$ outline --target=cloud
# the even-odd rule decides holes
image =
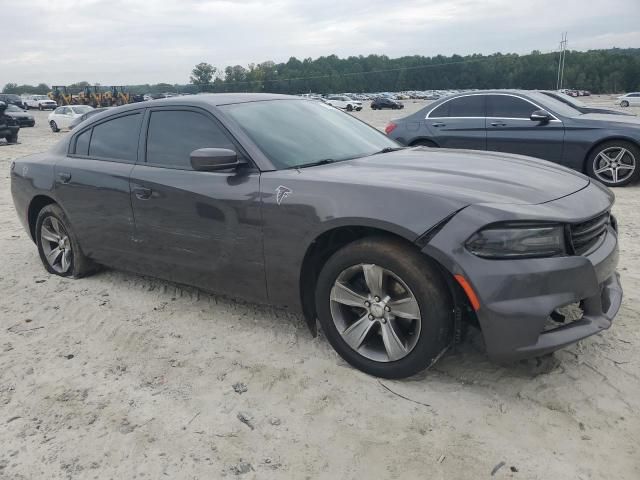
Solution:
[[[63,84],[83,80],[105,84],[168,83],[187,83],[191,69],[197,62],[206,61],[220,68],[230,64],[258,63],[266,60],[285,61],[291,56],[302,58],[333,54],[341,56],[375,53],[392,56],[510,52],[526,53],[534,49],[550,51],[556,48],[562,31],[569,31],[569,47],[579,49],[640,46],[640,34],[635,22],[640,16],[640,2],[636,0],[594,0],[587,5],[581,0],[395,0],[273,0],[67,0],[63,2],[44,0],[24,0],[3,5],[3,52],[0,58],[0,86],[7,82]]]

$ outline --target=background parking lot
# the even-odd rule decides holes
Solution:
[[[37,127],[21,129],[19,146],[0,143],[0,440],[0,478],[222,478],[397,478],[489,478],[502,461],[493,478],[544,479],[640,479],[640,295],[640,252],[639,237],[640,185],[617,189],[614,213],[620,222],[620,270],[626,298],[612,328],[568,348],[543,361],[504,366],[490,363],[483,352],[480,335],[472,331],[456,355],[448,356],[428,372],[406,381],[379,381],[346,365],[322,337],[312,338],[301,318],[281,310],[235,301],[171,283],[109,269],[77,282],[45,274],[35,247],[19,223],[10,197],[9,168],[12,159],[49,148],[62,134],[52,134],[46,123],[47,112],[34,112]],[[428,102],[406,100],[404,111],[371,111],[368,106],[353,115],[382,130],[391,118],[412,114]],[[596,96],[582,99],[592,105],[612,107],[612,96]]]

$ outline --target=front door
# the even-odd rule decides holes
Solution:
[[[260,174],[251,164],[237,170],[216,172],[193,171],[190,162],[190,152],[206,147],[234,149],[242,157],[242,151],[211,113],[200,109],[184,107],[151,108],[146,117],[145,158],[135,166],[131,175],[131,199],[135,220],[135,234],[140,259],[146,272],[178,282],[195,285],[212,291],[236,295],[258,301],[266,300],[260,201]]]
[[[547,122],[532,121],[529,116],[540,107],[518,96],[503,94],[493,94],[487,96],[487,116],[486,120],[487,136],[487,150],[512,153],[535,157],[555,162],[561,162],[563,153],[564,135],[564,124],[557,118]]]

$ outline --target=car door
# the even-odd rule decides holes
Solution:
[[[487,150],[505,152],[531,156],[559,163],[562,159],[564,139],[564,124],[555,117],[549,122],[534,121],[530,119],[532,112],[543,109],[529,100],[512,94],[489,94],[487,98],[487,116],[486,120],[487,134]]]
[[[143,110],[135,110],[111,117],[75,133],[71,138],[68,154],[55,165],[55,192],[56,198],[68,216],[85,254],[101,263],[116,267],[128,267],[133,245],[134,222],[130,199],[129,176],[136,160],[143,114]]]
[[[241,148],[210,112],[192,107],[166,107],[149,109],[145,119],[144,157],[134,168],[131,176],[132,202],[135,221],[135,234],[140,258],[145,262],[145,271],[177,282],[195,285],[212,291],[237,295],[257,301],[266,300],[260,200],[260,175]],[[230,171],[196,171],[191,168],[190,153],[195,150],[208,147],[233,149],[248,162],[246,166]]]
[[[640,93],[630,93],[628,97],[629,104],[632,106],[640,106]]]
[[[485,96],[480,94],[471,94],[452,98],[440,104],[429,111],[424,121],[424,129],[428,132],[428,136],[441,148],[455,148],[481,150],[486,149],[485,109]]]
[[[59,128],[67,128],[71,122],[73,118],[73,113],[70,107],[62,107],[60,112],[57,113],[55,120]]]

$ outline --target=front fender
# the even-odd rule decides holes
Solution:
[[[338,182],[318,181],[309,170],[301,174],[295,170],[264,172],[261,176],[261,201],[264,229],[264,248],[267,289],[271,303],[301,310],[300,291],[300,272],[308,249],[320,235],[336,228],[349,226],[373,228],[395,234],[413,243],[432,226],[464,206],[458,201],[435,198],[418,191],[396,189],[391,185],[387,187],[373,187],[367,184],[353,184]],[[289,191],[288,195],[278,197],[276,191],[283,186]]]

